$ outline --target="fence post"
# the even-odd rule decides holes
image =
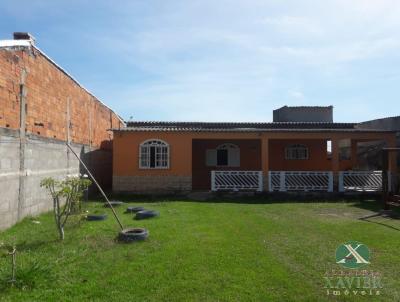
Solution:
[[[333,192],[333,172],[331,171],[329,172],[328,173],[328,192]]]
[[[392,177],[391,171],[387,171],[388,187],[387,186],[388,192],[391,192],[392,190],[392,179],[391,175]],[[383,176],[382,179],[383,181]],[[382,181],[381,182],[382,184]]]
[[[344,173],[345,172],[341,171],[339,173],[339,192],[344,192]]]
[[[212,191],[216,191],[215,180],[215,171],[211,171],[211,189]]]
[[[268,191],[272,192],[273,191],[272,184],[272,172],[270,171],[267,172],[268,182]]]
[[[285,173],[285,171],[280,171],[280,187],[279,191],[284,192],[286,191]]]
[[[262,171],[258,171],[258,190],[256,191],[262,192],[263,190],[263,174],[262,174],[263,172]]]

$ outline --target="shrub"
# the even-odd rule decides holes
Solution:
[[[40,185],[45,188],[49,191],[53,199],[53,203],[54,215],[56,224],[61,240],[65,239],[64,238],[64,227],[70,215],[74,213],[79,213],[81,210],[81,200],[83,196],[83,192],[90,186],[91,182],[88,178],[74,177],[68,177],[64,180],[56,180],[50,177],[42,180]]]

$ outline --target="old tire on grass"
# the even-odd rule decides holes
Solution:
[[[140,211],[142,211],[146,210],[142,207],[129,207],[126,209],[126,213],[136,213]]]
[[[118,236],[119,241],[126,242],[142,241],[146,239],[148,237],[149,233],[146,229],[142,228],[129,228],[121,231]]]
[[[111,206],[109,205],[111,204],[113,207],[115,207],[119,206],[123,204],[123,202],[119,201],[111,201],[110,200],[110,204],[108,202],[105,203],[104,206],[105,207],[107,208]]]
[[[86,218],[87,221],[101,221],[106,219],[107,218],[107,214],[88,214]]]
[[[140,211],[136,213],[135,219],[137,220],[146,219],[159,216],[159,212],[152,210],[143,210],[145,211]]]

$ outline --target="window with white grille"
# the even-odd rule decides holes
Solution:
[[[236,144],[227,143],[219,146],[215,149],[210,149],[206,150],[206,166],[217,166],[236,167],[240,167],[240,149]]]
[[[169,145],[161,140],[147,140],[140,145],[139,154],[139,167],[142,169],[165,169],[169,168]]]
[[[309,154],[308,149],[305,145],[297,144],[293,144],[295,145],[291,145],[285,148],[285,159],[290,160],[304,160],[309,158]]]

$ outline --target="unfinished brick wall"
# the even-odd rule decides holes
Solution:
[[[20,119],[19,96],[18,98],[19,90],[19,81],[21,69],[19,65],[19,60],[17,56],[13,53],[8,51],[0,50],[0,127],[4,127],[8,128],[15,129],[19,128]]]
[[[111,149],[112,133],[106,130],[114,127],[118,128],[122,123],[116,114],[84,89],[52,63],[35,48],[23,48],[18,50],[0,49],[0,127],[19,129],[20,121],[20,86],[22,69],[27,70],[27,75],[25,85],[27,89],[26,105],[26,132],[44,137],[61,140],[67,140],[67,132],[68,116],[70,121],[70,137],[72,142],[88,145],[96,148]]]
[[[108,129],[122,127],[122,123],[115,113],[83,88],[37,49],[33,47],[17,46],[20,48],[0,48],[0,212],[0,230],[9,227],[29,215],[36,215],[52,208],[52,201],[48,192],[39,185],[43,178],[50,177],[61,179],[71,174],[86,173],[83,167],[66,146],[65,142],[69,140],[78,156],[83,160],[103,189],[110,189],[112,182],[112,134]],[[21,99],[21,91],[26,91],[26,96]],[[20,129],[20,121],[25,119],[25,124]],[[27,106],[21,106],[22,101]],[[24,81],[23,74],[27,74]]]

